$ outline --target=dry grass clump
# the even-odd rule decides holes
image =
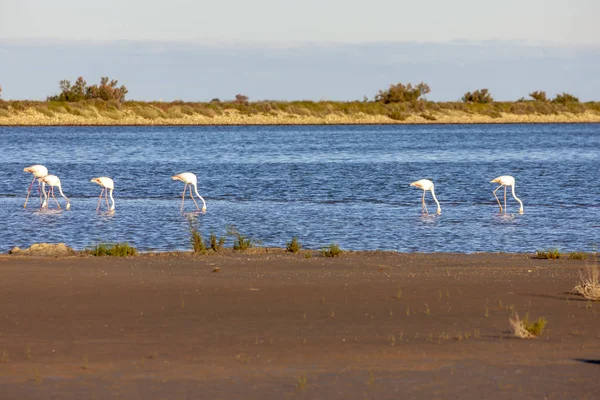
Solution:
[[[138,253],[136,248],[130,245],[126,242],[119,243],[98,243],[95,247],[91,249],[90,254],[94,256],[117,256],[121,257],[126,256],[134,256]]]
[[[587,267],[585,275],[580,271],[580,280],[579,284],[574,287],[573,293],[578,294],[582,296],[586,299],[594,301],[600,301],[600,292],[599,269],[598,265],[592,265]]]
[[[586,252],[572,252],[568,254],[568,259],[572,259],[583,260],[587,259],[588,255]]]
[[[537,321],[533,322],[529,322],[527,313],[523,320],[520,319],[518,313],[515,313],[515,318],[508,318],[514,335],[519,338],[526,339],[534,338],[540,336],[544,329],[548,321],[543,317],[539,317]]]
[[[286,250],[289,252],[296,253],[301,250],[302,246],[296,236],[294,236],[291,241],[286,243]]]
[[[562,256],[560,252],[557,248],[552,248],[554,249],[549,249],[545,251],[543,250],[537,250],[536,253],[536,257],[534,258],[541,259],[557,259],[561,257]]]
[[[343,252],[337,243],[332,243],[332,244],[326,247],[325,247],[321,250],[321,254],[325,257],[336,257],[340,256]]]

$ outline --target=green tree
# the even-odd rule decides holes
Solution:
[[[107,101],[123,102],[128,91],[124,85],[117,87],[119,81],[115,80],[111,80],[107,77],[102,77],[99,85],[95,84],[89,87],[86,82],[80,75],[73,86],[69,80],[62,80],[59,82],[60,94],[53,96],[49,96],[48,100],[58,101],[75,102],[90,99],[101,99]]]
[[[407,102],[416,102],[423,96],[430,92],[430,87],[425,83],[422,82],[414,86],[410,82],[406,85],[399,83],[395,85],[392,84],[388,90],[380,90],[375,96],[374,100],[378,102],[382,102],[386,104],[390,103]]]
[[[576,97],[568,93],[563,92],[562,94],[557,94],[553,100],[551,101],[554,103],[562,104],[573,103],[579,103],[579,99]]]
[[[493,102],[493,99],[487,88],[483,88],[485,89],[476,90],[473,92],[466,92],[463,96],[461,100],[466,103],[489,103]]]
[[[529,94],[529,95],[533,100],[543,102],[547,102],[548,100],[547,96],[545,91],[535,91]]]

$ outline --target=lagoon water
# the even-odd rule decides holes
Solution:
[[[562,251],[593,251],[600,242],[600,124],[557,125],[311,126],[159,127],[0,127],[0,251],[4,252],[15,246],[26,247],[36,242],[63,242],[79,250],[101,241],[127,241],[142,250],[189,250],[188,220],[195,220],[206,238],[211,232],[224,236],[226,225],[234,225],[241,233],[261,241],[262,245],[282,247],[295,235],[306,248],[317,249],[334,242],[350,250],[377,249],[428,252],[530,252],[556,246]],[[64,192],[71,200],[71,211],[57,210],[54,202],[49,209],[40,210],[35,187],[27,209],[23,208],[27,187],[33,177],[22,168],[39,162],[61,178]],[[207,201],[207,214],[196,214],[190,198],[186,200],[186,214],[179,213],[183,183],[170,180],[171,175],[190,170],[198,175],[200,193]],[[524,203],[525,214],[518,215],[518,205],[509,194],[507,216],[499,215],[490,180],[505,173],[516,177],[516,193]],[[421,216],[421,190],[408,185],[422,177],[434,180],[443,215]],[[101,188],[89,180],[100,175],[114,177],[116,212],[95,211]],[[429,192],[426,197],[430,212],[436,211]]]

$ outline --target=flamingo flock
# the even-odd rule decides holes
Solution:
[[[49,205],[49,199],[51,195],[60,210],[61,207],[54,194],[54,188],[57,187],[61,196],[66,200],[65,209],[70,210],[70,201],[63,192],[60,179],[55,175],[48,174],[48,169],[42,165],[37,164],[24,168],[24,172],[33,174],[33,179],[28,187],[27,195],[24,206],[26,208],[35,181],[38,180],[38,191],[40,198],[40,203],[42,208],[47,208]],[[189,195],[194,203],[198,211],[206,212],[206,203],[203,197],[198,193],[197,177],[194,173],[188,172],[184,172],[179,174],[172,176],[172,180],[180,181],[185,183],[182,195],[182,199],[180,211],[183,212],[186,192],[189,186]],[[523,214],[523,202],[515,195],[515,178],[509,175],[502,175],[489,182],[500,185],[492,192],[500,208],[500,213],[506,214],[507,208],[507,188],[511,187],[512,195],[516,201],[520,204],[519,214]],[[115,211],[115,202],[113,196],[113,192],[115,187],[113,179],[106,177],[98,177],[93,179],[89,182],[96,183],[102,187],[96,210],[100,210],[101,203],[104,195],[106,202],[106,207],[108,211]],[[429,214],[425,200],[426,191],[430,191],[433,198],[437,206],[436,214],[441,215],[441,207],[434,190],[434,183],[428,179],[422,179],[409,184],[423,190],[422,202],[422,214]],[[504,186],[504,207],[495,193]],[[200,208],[194,197],[194,193],[203,203],[202,209]],[[44,190],[46,185],[49,185],[48,191]],[[109,206],[109,196],[111,201]],[[194,190],[192,193],[192,186]],[[42,193],[44,197],[42,200]]]

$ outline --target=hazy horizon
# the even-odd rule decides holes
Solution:
[[[323,100],[344,101],[372,99],[378,90],[388,88],[390,84],[427,82],[431,87],[430,101],[457,101],[466,92],[487,87],[497,101],[513,101],[535,90],[545,90],[552,98],[556,93],[569,92],[584,101],[599,100],[600,82],[596,77],[600,59],[600,45],[572,46],[553,43],[540,43],[505,41],[459,41],[443,43],[429,42],[326,43],[300,42],[289,43],[257,42],[199,42],[126,40],[110,41],[67,41],[48,38],[44,39],[0,39],[0,82],[3,99],[45,100],[47,96],[58,93],[58,82],[63,79],[73,80],[82,75],[89,84],[98,83],[102,75],[117,79],[129,89],[127,99],[144,101],[159,100],[209,101],[213,98],[232,99],[239,93],[249,96],[250,100]]]

